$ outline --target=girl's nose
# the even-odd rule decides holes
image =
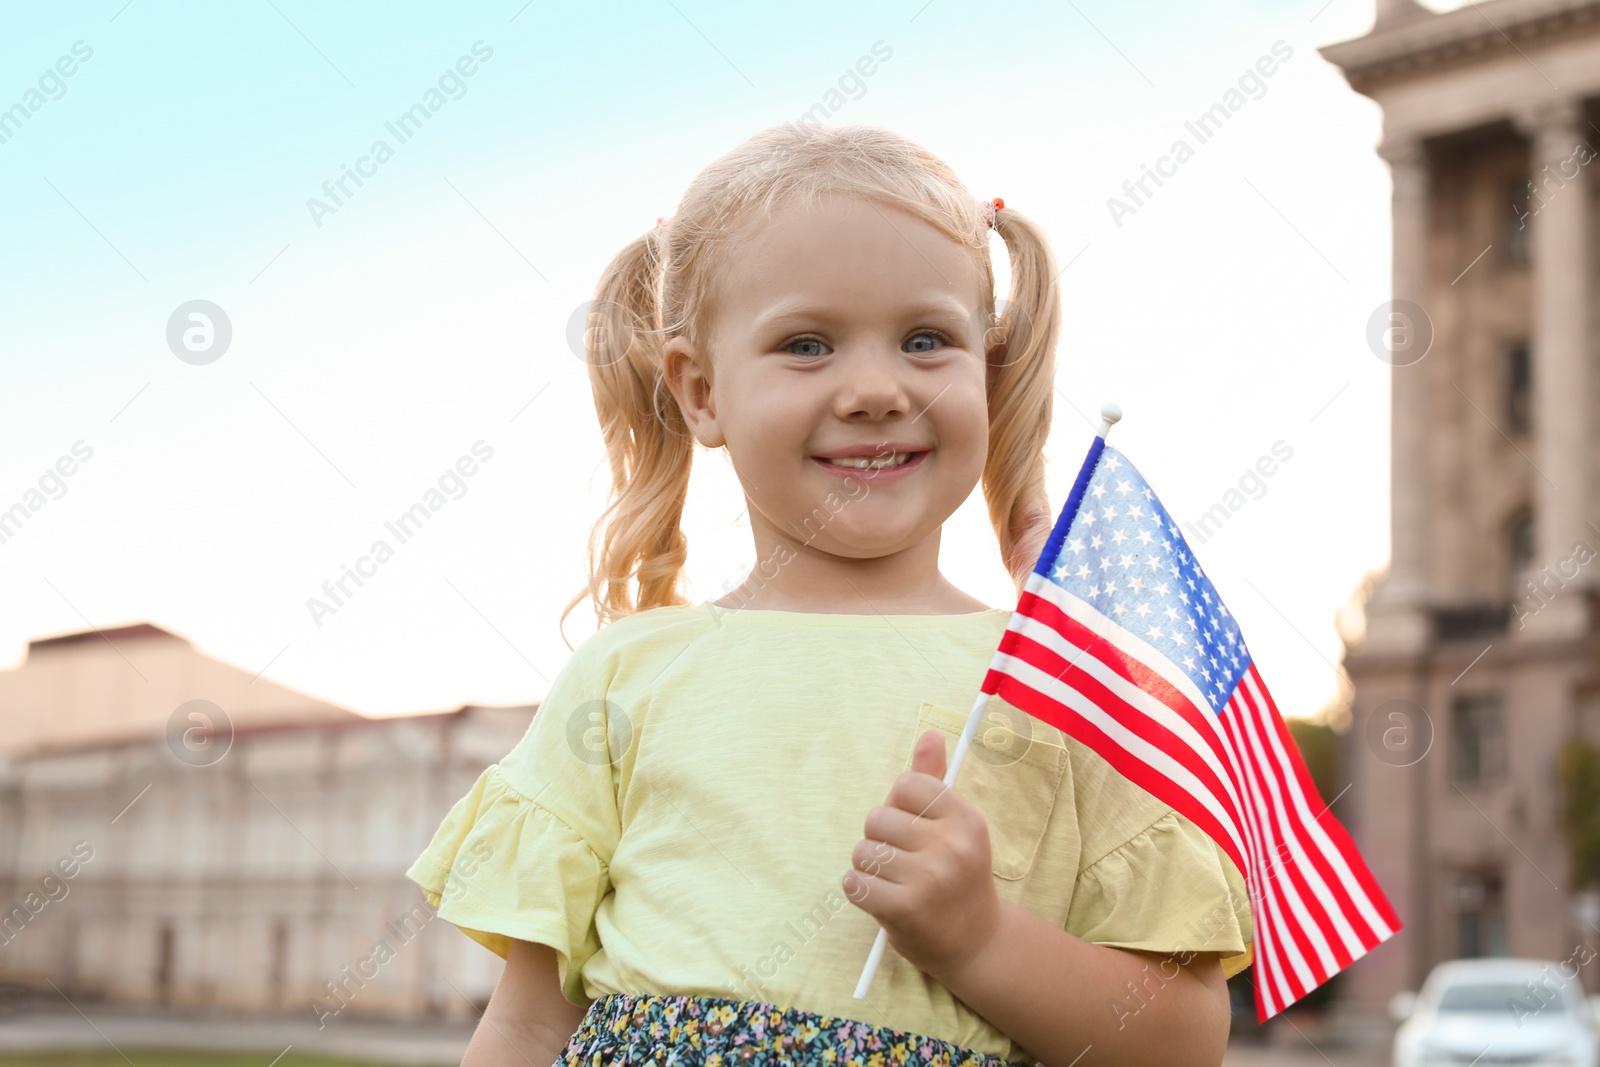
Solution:
[[[880,418],[908,413],[911,400],[905,377],[904,357],[859,354],[857,358],[845,361],[843,381],[838,394],[838,413],[841,418],[862,417]]]

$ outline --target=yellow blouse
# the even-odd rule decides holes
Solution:
[[[522,740],[454,805],[406,875],[422,887],[438,915],[504,958],[514,938],[553,947],[565,996],[578,1006],[612,992],[686,994],[758,1000],[929,1035],[1018,1061],[1032,1055],[888,947],[864,1002],[852,994],[878,931],[876,920],[846,899],[841,885],[868,811],[883,802],[923,731],[938,727],[952,752],[1012,611],[999,609],[960,615],[852,615],[721,608],[705,603],[652,609],[616,621],[583,641],[556,678]],[[1207,835],[1064,733],[993,697],[953,786],[987,818],[997,893],[1089,942],[1162,952],[1219,952],[1229,976],[1250,963],[1254,932],[1242,875]],[[1139,1006],[1125,990],[1099,990],[1087,996]]]

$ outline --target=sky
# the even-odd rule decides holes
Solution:
[[[0,544],[0,667],[20,666],[30,638],[148,621],[185,636],[206,654],[362,713],[381,715],[538,700],[570,654],[557,617],[583,581],[584,544],[609,488],[603,446],[573,328],[607,260],[673,210],[696,173],[753,133],[823,106],[829,123],[892,127],[945,159],[977,199],[998,196],[1044,226],[1061,267],[1063,315],[1046,487],[1059,510],[1107,401],[1125,412],[1111,439],[1185,523],[1222,504],[1225,520],[1189,543],[1231,610],[1284,714],[1312,715],[1339,695],[1337,611],[1388,554],[1388,365],[1367,345],[1367,322],[1389,296],[1389,169],[1375,153],[1382,117],[1315,49],[1368,32],[1372,0],[1019,4],[921,0],[750,8],[712,0],[555,5],[542,0],[429,4],[111,1],[11,9],[0,42],[0,112],[22,103],[27,119],[0,128],[0,203],[7,205],[0,270],[0,511],[22,503],[29,517]],[[717,599],[755,562],[743,497],[723,453],[697,452],[685,519],[690,599]],[[940,568],[962,590],[996,608],[1016,603],[977,489],[943,527]],[[310,605],[381,538],[395,550],[333,611]],[[386,527],[433,490],[438,510],[403,543]],[[1233,92],[1243,103],[1203,142],[1185,126]],[[1123,187],[1159,165],[1169,175],[1134,200]],[[407,131],[396,124],[432,91],[437,109]],[[581,606],[564,631],[575,646],[595,627]],[[1009,276],[1002,241],[992,240],[1000,297]]]

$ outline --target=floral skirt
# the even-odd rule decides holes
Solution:
[[[1036,1061],[1011,1061],[933,1037],[756,1001],[689,995],[611,994],[595,999],[554,1067],[754,1067],[1037,1067]]]

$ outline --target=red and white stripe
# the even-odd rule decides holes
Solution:
[[[981,688],[1086,744],[1118,771],[1208,833],[1245,876],[1255,930],[1256,1003],[1259,1020],[1266,1021],[1399,930],[1401,924],[1347,833],[1320,801],[1310,774],[1252,662],[1219,716],[1183,671],[1147,642],[1037,572],[1031,576]]]

